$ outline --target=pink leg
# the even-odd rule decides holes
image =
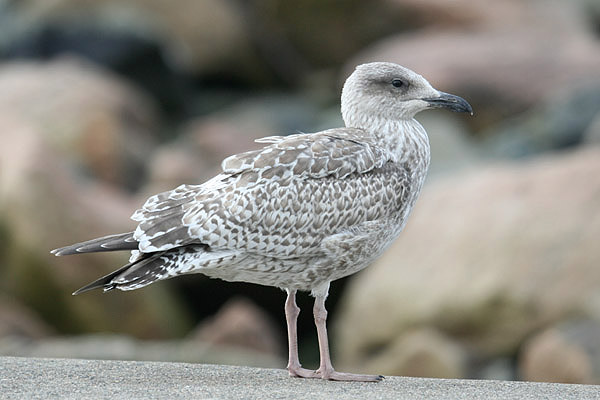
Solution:
[[[287,324],[289,352],[289,359],[287,367],[290,375],[294,377],[315,378],[321,377],[314,371],[303,368],[301,366],[298,355],[297,328],[297,320],[300,310],[295,301],[296,291],[294,290],[287,290],[288,295],[285,304],[285,312]]]
[[[331,362],[328,341],[328,336],[326,327],[327,313],[325,306],[326,295],[316,296],[313,310],[318,337],[320,352],[320,367],[315,373],[323,379],[342,381],[359,381],[374,382],[382,380],[384,376],[378,375],[373,375],[344,373],[335,371]],[[291,353],[291,345],[290,347],[290,355]],[[286,309],[287,311],[287,302]],[[289,320],[288,325],[289,328]]]

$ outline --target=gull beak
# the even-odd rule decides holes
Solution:
[[[473,115],[473,111],[471,105],[467,101],[462,98],[458,96],[443,92],[439,92],[439,97],[429,98],[422,99],[428,103],[430,107],[439,108],[447,108],[454,112],[467,112]]]

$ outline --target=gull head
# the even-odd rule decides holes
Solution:
[[[408,120],[413,118],[420,111],[433,108],[445,108],[457,112],[469,112],[472,116],[472,109],[468,102],[461,97],[439,91],[432,87],[428,81],[420,75],[406,68],[396,64],[387,62],[374,62],[357,66],[355,70],[345,82],[342,92],[342,113],[346,126],[361,128],[368,126],[372,120],[385,121]]]

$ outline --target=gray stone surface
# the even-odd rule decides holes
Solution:
[[[390,377],[379,383],[344,383],[290,378],[284,370],[197,364],[55,359],[48,359],[1,357],[0,362],[0,399],[103,398],[117,399],[160,398],[223,399],[441,399],[600,399],[600,386],[552,384],[500,381],[454,380]]]

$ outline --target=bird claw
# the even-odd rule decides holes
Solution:
[[[319,369],[315,371],[303,368],[298,366],[299,367],[289,367],[287,368],[291,377],[308,378],[338,381],[347,381],[370,382],[378,382],[386,378],[382,375],[355,374],[351,373],[338,372],[332,369],[324,372]]]
[[[321,375],[316,371],[303,368],[299,366],[295,367],[291,367],[287,367],[290,377],[309,378],[321,378]]]
[[[322,379],[337,381],[347,381],[370,382],[378,382],[383,380],[385,376],[381,375],[357,374],[352,373],[338,372],[334,370],[323,373],[316,371],[320,375]]]

